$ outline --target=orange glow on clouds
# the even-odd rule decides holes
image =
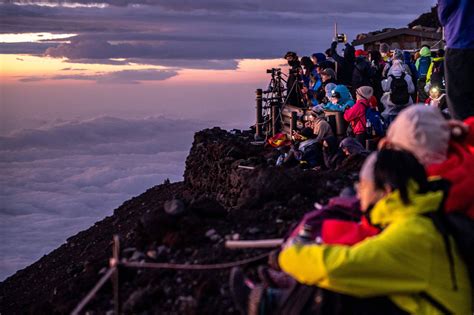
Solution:
[[[27,84],[47,84],[54,81],[57,84],[94,84],[94,81],[76,80],[67,80],[55,81],[48,78],[58,75],[73,74],[91,75],[126,70],[137,70],[154,69],[158,70],[167,69],[173,69],[168,67],[135,64],[125,65],[86,64],[76,63],[68,63],[66,59],[21,55],[0,54],[0,78],[3,83],[20,83],[18,80],[31,77],[46,78],[46,80],[31,82]],[[281,66],[285,61],[281,59],[266,60],[250,59],[239,60],[239,65],[237,70],[212,70],[178,69],[178,75],[167,80],[156,82],[144,82],[144,84],[173,84],[239,83],[247,83],[251,84],[265,82],[269,77],[265,70],[268,68]],[[62,69],[69,69],[66,71]]]

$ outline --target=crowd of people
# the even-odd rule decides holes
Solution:
[[[230,288],[237,309],[243,314],[469,314],[473,314],[474,248],[474,198],[471,191],[474,186],[474,107],[473,90],[466,82],[466,75],[474,71],[474,3],[469,0],[439,1],[438,12],[445,31],[447,49],[433,51],[426,45],[414,53],[389,48],[388,44],[381,44],[379,50],[366,52],[346,44],[343,56],[337,54],[337,41],[326,52],[299,59],[295,52],[284,55],[292,69],[288,83],[288,98],[291,104],[311,108],[310,118],[304,127],[292,135],[292,139],[273,143],[280,153],[276,165],[299,165],[305,168],[321,168],[336,169],[347,156],[362,154],[365,159],[354,189],[348,188],[328,203],[305,215],[298,226],[288,234],[283,245],[270,256],[268,265],[258,268],[259,282],[249,280],[239,267],[231,271]],[[346,136],[337,135],[326,119],[328,112],[339,111],[349,126]],[[371,150],[367,145],[369,138],[377,140],[376,150]]]

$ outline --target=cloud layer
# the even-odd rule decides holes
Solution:
[[[174,67],[183,65],[182,60],[221,60],[232,61],[248,58],[271,58],[282,57],[287,50],[294,50],[302,55],[324,50],[328,47],[333,36],[333,22],[338,21],[340,32],[346,32],[351,39],[358,33],[388,27],[402,27],[435,4],[435,0],[408,1],[372,1],[322,0],[317,2],[306,0],[291,2],[280,0],[252,0],[230,1],[214,0],[192,1],[140,0],[100,1],[90,0],[68,1],[25,1],[3,0],[0,12],[3,32],[15,33],[28,32],[46,32],[79,34],[68,43],[51,45],[50,41],[28,45],[0,45],[0,51],[11,53],[18,47],[18,51],[41,52],[53,57],[64,57],[77,60],[103,60],[105,64],[110,58],[128,58],[138,60],[142,63],[154,64],[167,60],[167,65]],[[70,7],[74,4],[89,5],[103,5],[103,7]],[[13,5],[20,2],[24,5]]]
[[[173,181],[181,180],[184,169],[184,162],[191,144],[194,131],[207,127],[209,123],[186,120],[171,120],[160,117],[132,120],[103,117],[86,121],[66,122],[47,128],[22,131],[7,137],[0,137],[0,237],[2,241],[0,245],[0,280],[34,261],[58,246],[68,237],[89,226],[108,215],[124,201],[169,178]]]

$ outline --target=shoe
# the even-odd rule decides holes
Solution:
[[[242,269],[237,267],[235,267],[231,270],[230,275],[229,284],[231,296],[238,311],[243,315],[247,314],[249,297],[251,290],[246,284],[246,280],[244,275]]]

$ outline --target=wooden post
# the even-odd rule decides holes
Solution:
[[[120,288],[119,282],[120,256],[120,249],[119,236],[114,234],[113,239],[113,260],[115,261],[116,265],[116,266],[112,281],[113,281],[114,306],[114,314],[117,315],[121,314]]]
[[[297,131],[297,112],[292,111],[291,113],[290,128],[290,135],[293,134],[293,131]]]
[[[278,124],[279,108],[278,104],[273,104],[271,109],[272,125],[272,135],[275,136],[278,132],[279,131]]]
[[[262,95],[263,93],[262,89],[257,89],[256,92],[256,129],[255,138],[258,139],[264,138],[262,136],[262,131],[263,117],[262,113],[263,101]]]

